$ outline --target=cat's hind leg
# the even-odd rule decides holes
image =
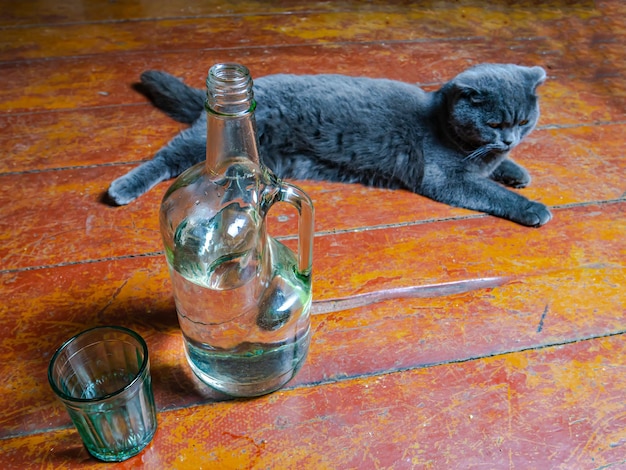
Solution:
[[[108,190],[108,200],[115,205],[124,205],[129,203],[146,192],[160,182],[177,176],[192,165],[201,161],[205,158],[206,146],[206,135],[193,127],[181,132],[164,147],[157,152],[153,159],[142,164],[112,182]]]
[[[532,181],[528,171],[513,161],[507,158],[494,170],[490,176],[490,178],[509,187],[518,188],[526,187]]]

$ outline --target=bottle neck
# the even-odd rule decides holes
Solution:
[[[207,132],[206,163],[209,171],[221,173],[226,164],[234,159],[246,158],[258,165],[259,161],[255,118],[254,113],[255,105],[252,88],[252,80],[246,67],[236,64],[217,64],[210,69],[207,81],[207,98],[205,107],[207,112]]]

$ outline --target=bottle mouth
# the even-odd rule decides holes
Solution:
[[[207,88],[207,96],[206,105],[207,111],[213,112],[218,114],[233,115],[237,115],[245,113],[254,108],[253,92],[252,89],[253,82],[248,68],[240,64],[232,63],[221,63],[214,65],[210,68],[206,82]]]

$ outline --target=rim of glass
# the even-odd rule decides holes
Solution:
[[[145,341],[137,332],[125,327],[113,325],[109,326],[97,326],[81,331],[67,340],[56,350],[49,363],[48,370],[48,381],[54,392],[57,396],[66,401],[81,403],[92,403],[104,401],[121,394],[133,386],[143,374],[148,364],[148,349]],[[118,390],[102,396],[93,398],[80,398],[71,396],[60,390],[52,376],[53,366],[60,355],[68,346],[79,338],[97,330],[114,330],[128,334],[138,341],[143,351],[143,358],[142,363],[138,371],[130,382]]]

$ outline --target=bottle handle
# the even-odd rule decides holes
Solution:
[[[295,207],[299,214],[298,227],[298,269],[300,273],[306,276],[310,276],[312,268],[313,242],[314,234],[314,209],[312,201],[308,195],[297,186],[281,181],[278,185],[278,196],[277,200],[288,203]]]

